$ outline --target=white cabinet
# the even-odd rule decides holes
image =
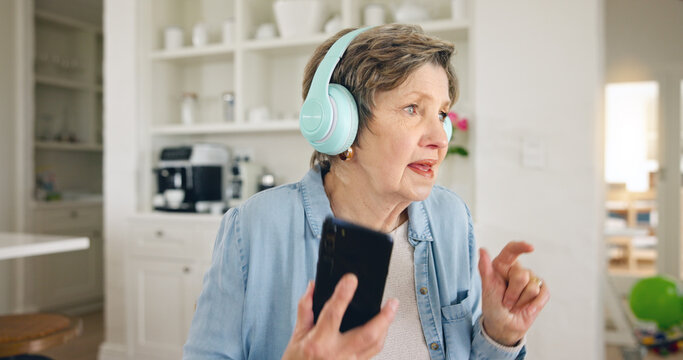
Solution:
[[[130,219],[130,235],[126,244],[126,253],[124,262],[126,271],[126,307],[128,311],[129,352],[133,354],[132,358],[159,359],[180,358],[194,312],[197,299],[201,291],[203,277],[210,265],[212,248],[220,225],[220,217],[216,216],[169,214],[141,214]]]
[[[34,257],[25,260],[25,272],[26,282],[24,298],[27,308],[42,309],[75,310],[82,308],[88,309],[101,306],[103,295],[103,260],[102,217],[100,204],[94,206],[68,207],[36,210],[36,232],[45,234],[81,236],[90,238],[90,247],[85,250]]]
[[[187,335],[194,311],[196,300],[201,290],[202,275],[206,269],[191,261],[160,259],[149,257],[134,257],[129,264],[130,279],[127,287],[132,290],[133,302],[132,313],[134,332],[134,339],[133,350],[136,358],[150,358],[177,359],[181,358],[182,348]]]

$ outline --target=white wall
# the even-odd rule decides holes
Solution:
[[[16,167],[15,154],[15,124],[16,120],[15,103],[15,79],[15,58],[16,54],[15,27],[15,1],[0,1],[0,49],[3,49],[0,53],[0,170],[0,221],[0,231],[15,231],[15,171]],[[14,261],[0,261],[0,314],[10,312],[12,308],[13,285],[11,280],[13,272]]]
[[[104,50],[104,141],[105,145],[104,166],[104,191],[105,287],[105,329],[106,339],[101,351],[114,358],[121,352],[126,341],[125,324],[124,289],[123,245],[128,227],[125,221],[127,216],[135,212],[136,175],[134,164],[130,159],[136,159],[137,131],[136,125],[137,113],[137,81],[136,38],[137,18],[130,15],[136,13],[136,0],[104,0],[104,31],[105,35]]]
[[[535,253],[521,257],[522,264],[536,271],[548,284],[553,296],[528,334],[529,359],[603,359],[601,280],[603,270],[601,232],[602,121],[600,116],[603,79],[603,2],[588,0],[521,0],[517,1],[477,0],[474,22],[476,133],[476,234],[480,245],[497,254],[508,241],[522,239],[535,244]],[[539,142],[545,148],[545,166],[541,169],[522,167],[521,152],[523,136]]]
[[[605,48],[606,82],[616,82],[650,80],[655,78],[661,71],[665,70],[672,64],[683,64],[683,3],[679,0],[659,0],[654,3],[638,0],[606,0],[605,33]]]
[[[13,191],[15,184],[14,178],[15,158],[15,100],[15,58],[16,54],[15,27],[14,17],[15,13],[14,1],[1,1],[0,6],[0,48],[2,52],[0,56],[0,169],[4,169],[0,173],[0,231],[13,230],[15,222],[15,214],[13,210],[15,200]]]

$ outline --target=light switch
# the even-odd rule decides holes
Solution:
[[[531,168],[540,169],[545,168],[545,145],[540,139],[532,137],[522,137],[522,166],[526,168]]]

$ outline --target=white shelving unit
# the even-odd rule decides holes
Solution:
[[[28,110],[20,125],[27,136],[22,145],[22,165],[23,181],[22,230],[31,233],[84,236],[90,238],[90,248],[83,251],[24,259],[16,264],[21,284],[16,291],[17,302],[25,312],[51,310],[75,313],[101,309],[103,298],[102,174],[103,141],[102,136],[103,88],[102,84],[103,36],[101,27],[45,10],[55,5],[49,2],[36,0],[22,3],[22,22],[28,27],[18,43],[24,44],[22,72],[26,94],[22,98]],[[38,178],[53,183],[53,192],[48,198],[45,186],[38,192]]]
[[[101,194],[102,190],[102,85],[101,67],[102,61],[102,30],[97,26],[55,14],[36,8],[34,12],[34,117],[33,126],[34,134],[33,151],[34,155],[33,178],[47,174],[55,178],[55,187],[57,191],[65,191]]]
[[[141,33],[139,47],[140,90],[145,97],[140,108],[142,153],[138,163],[140,175],[138,210],[143,213],[151,210],[151,197],[156,190],[152,171],[162,147],[199,142],[218,142],[240,153],[245,151],[253,155],[252,159],[275,174],[277,183],[296,181],[306,172],[312,150],[298,132],[298,112],[302,102],[301,89],[304,67],[316,47],[331,35],[322,33],[296,38],[253,39],[257,28],[262,23],[275,23],[271,0],[206,0],[196,1],[174,0],[145,0],[139,4]],[[427,32],[455,43],[457,51],[454,62],[460,83],[462,96],[455,108],[472,117],[469,48],[469,20],[451,20],[448,2],[434,4],[429,10],[434,20],[419,24]],[[326,16],[341,15],[343,27],[362,26],[362,9],[374,0],[322,0],[328,9]],[[182,125],[180,119],[180,95],[185,92],[193,92],[198,95],[199,115],[195,125]],[[163,37],[165,27],[180,26],[184,32],[184,48],[164,51]],[[220,95],[228,91],[235,93],[234,123],[223,122]],[[209,31],[209,45],[193,48],[191,41],[192,26],[199,22],[207,24]],[[269,110],[272,120],[252,124],[248,120],[249,109],[266,106]],[[222,43],[220,31],[222,23],[229,18],[235,20],[235,37],[232,42]],[[387,10],[387,20],[391,21],[391,8],[402,1],[381,1]]]

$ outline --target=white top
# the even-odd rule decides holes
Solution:
[[[430,359],[428,349],[422,329],[417,306],[414,275],[414,248],[408,241],[408,220],[389,234],[393,240],[393,247],[383,299],[384,304],[388,298],[396,298],[400,301],[398,311],[388,331],[383,350],[373,359]]]
[[[90,240],[86,237],[77,237],[14,233],[0,233],[0,260],[10,259],[31,256],[56,253],[88,249],[90,245]]]
[[[418,311],[414,275],[414,248],[408,241],[408,220],[389,233],[393,241],[393,247],[383,299],[383,304],[390,298],[397,298],[400,302],[398,312],[389,328],[383,349],[374,359],[409,359],[413,360],[430,359],[428,348],[422,329]],[[502,351],[516,353],[526,344],[526,336],[515,346],[511,347],[499,344],[488,335],[483,329],[483,324],[481,324],[482,332],[485,339]],[[478,320],[483,321],[483,317]]]

